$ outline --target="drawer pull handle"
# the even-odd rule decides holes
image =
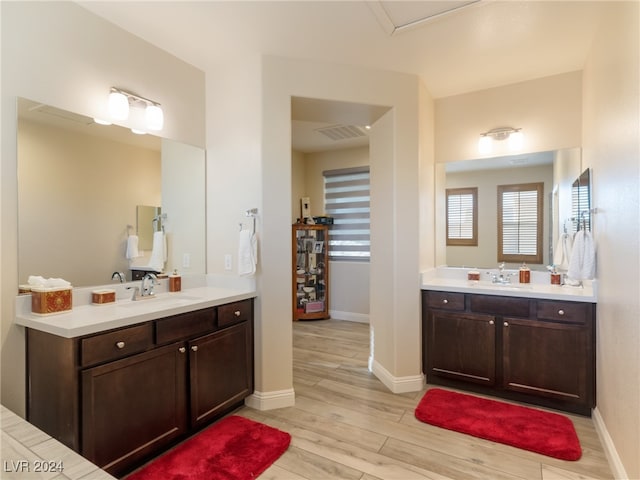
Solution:
[[[503,323],[504,327],[508,327],[509,326],[508,322],[504,321],[506,322]]]
[[[444,304],[448,304],[448,299],[443,299],[442,302]]]
[[[125,342],[121,341],[119,341],[116,343],[116,347],[119,349],[123,349],[125,346]]]
[[[179,350],[180,353],[184,353],[186,352],[186,348],[184,347],[180,347]]]
[[[234,311],[234,315],[237,317],[240,317],[241,313],[239,310],[235,310],[237,311]]]
[[[494,320],[490,320],[488,323],[490,324],[488,325],[494,325],[495,321],[494,323]]]
[[[561,309],[559,311],[558,309],[558,313],[561,317],[562,316],[565,314],[565,311]]]
[[[193,352],[197,352],[198,351],[198,347],[197,345],[193,345],[191,348],[191,349]]]

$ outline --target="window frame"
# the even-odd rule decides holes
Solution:
[[[446,236],[446,246],[478,246],[478,187],[466,187],[462,188],[449,188],[445,190],[446,220],[446,226],[445,230]],[[453,238],[449,236],[450,202],[450,196],[459,195],[470,195],[472,196],[472,238]]]
[[[498,243],[497,250],[497,262],[539,264],[543,264],[543,229],[544,213],[543,209],[544,203],[544,182],[532,182],[534,183],[501,185],[497,185],[497,199],[498,203],[497,214]],[[529,192],[535,190],[537,194],[536,203],[537,207],[536,218],[536,254],[507,254],[503,253],[504,238],[503,209],[503,194],[507,192]]]

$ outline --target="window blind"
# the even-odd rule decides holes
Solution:
[[[458,189],[446,189],[447,235],[447,245],[458,245],[475,246],[478,244],[477,239],[477,188],[462,188]]]
[[[329,241],[329,259],[334,260],[361,260],[368,261],[370,257],[370,175],[368,166],[355,168],[324,171],[325,210],[326,214],[335,220],[330,230]]]
[[[531,263],[542,263],[541,239],[542,213],[542,199],[543,183],[539,184],[513,185],[499,186],[499,236],[499,261],[527,261]]]

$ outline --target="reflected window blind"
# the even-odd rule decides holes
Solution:
[[[329,260],[353,260],[368,261],[370,257],[370,180],[369,167],[354,168],[324,171],[325,211],[328,216],[333,217],[334,222],[330,229],[329,242]]]
[[[499,201],[499,244],[498,261],[517,262],[542,263],[542,213],[543,183],[536,184],[504,185],[498,187]]]
[[[573,185],[572,192],[572,215],[574,219],[574,231],[581,230],[591,230],[590,220],[589,189],[589,185]]]
[[[446,244],[449,246],[477,246],[477,188],[459,188],[446,190],[446,209],[447,215],[446,220],[447,224],[446,227],[447,235]]]

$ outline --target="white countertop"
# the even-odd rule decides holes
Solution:
[[[472,269],[480,272],[480,281],[467,281],[467,273],[470,269],[454,267],[438,267],[422,273],[421,290],[429,290],[517,297],[597,303],[597,284],[596,280],[584,281],[582,286],[556,285],[551,285],[549,281],[549,273],[543,272],[531,271],[531,284],[521,284],[516,281],[508,285],[494,284],[483,278],[488,278],[487,271],[495,272],[495,269]]]
[[[228,286],[222,286],[207,284],[194,286],[175,293],[167,292],[162,288],[158,288],[155,298],[135,301],[131,300],[131,292],[125,290],[125,285],[139,285],[139,281],[131,284],[110,285],[111,289],[115,287],[118,293],[116,302],[100,305],[93,305],[85,300],[87,289],[74,289],[74,307],[68,312],[46,315],[39,315],[31,313],[30,295],[19,296],[16,300],[16,324],[67,338],[72,338],[136,324],[156,319],[256,297],[255,287],[248,283],[244,285],[239,283]]]

